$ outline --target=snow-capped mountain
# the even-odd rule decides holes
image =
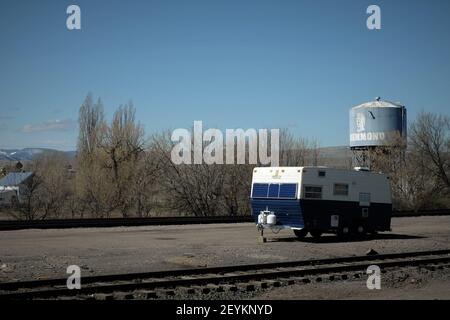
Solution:
[[[0,149],[0,161],[24,161],[31,160],[34,156],[43,152],[50,151],[57,151],[57,150],[45,148],[25,148],[23,149]],[[75,151],[69,151],[65,152],[69,157],[74,157],[75,155]]]

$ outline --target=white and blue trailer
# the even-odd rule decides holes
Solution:
[[[251,192],[251,202],[252,214],[260,231],[269,228],[273,230],[286,229],[292,229],[297,237],[302,238],[306,236],[308,232],[314,237],[320,237],[322,233],[334,233],[342,235],[356,233],[360,234],[391,230],[391,219],[392,207],[390,185],[388,177],[384,174],[370,171],[360,168],[353,170],[347,170],[316,166],[308,167],[256,167],[253,172]]]

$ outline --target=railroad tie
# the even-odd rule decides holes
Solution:
[[[207,284],[207,288],[211,289],[212,291],[219,292],[224,292],[224,290],[223,286],[212,284]]]
[[[231,292],[235,292],[238,291],[238,287],[236,285],[232,284],[227,284],[223,285],[223,288],[227,291]]]
[[[142,297],[142,299],[147,299],[145,300],[154,299],[158,297],[158,296],[155,291],[142,290],[135,293],[140,297]]]
[[[264,280],[266,281],[268,285],[275,287],[280,287],[281,285],[280,281],[276,280]]]

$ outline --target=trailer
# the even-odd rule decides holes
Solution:
[[[391,222],[392,206],[390,185],[388,177],[384,173],[373,172],[363,168],[356,168],[352,170],[339,169],[317,166],[307,167],[256,167],[253,171],[251,194],[251,202],[252,214],[262,235],[265,228],[277,231],[284,229],[292,229],[297,237],[304,238],[309,232],[313,237],[318,238],[324,233],[332,233],[341,235],[375,233],[379,231],[391,231]]]

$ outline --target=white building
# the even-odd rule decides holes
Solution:
[[[29,183],[33,176],[33,172],[13,172],[8,174],[0,180],[0,206],[11,205],[17,202],[21,203],[22,199],[21,196],[27,188],[27,184]]]

